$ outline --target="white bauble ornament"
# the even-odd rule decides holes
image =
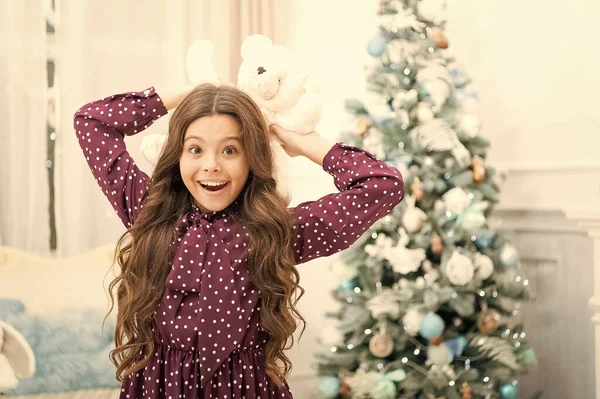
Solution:
[[[420,230],[423,226],[424,222],[427,218],[426,214],[419,208],[415,207],[410,207],[406,209],[402,218],[402,224],[408,233],[414,233]]]
[[[415,336],[419,334],[419,330],[421,322],[423,316],[417,309],[413,307],[414,308],[409,308],[405,314],[402,319],[403,326],[406,333],[412,336]]]
[[[474,265],[477,270],[477,274],[484,280],[488,278],[492,275],[494,271],[494,267],[492,259],[488,256],[480,253],[476,253],[474,260]]]
[[[343,345],[344,341],[344,336],[338,326],[334,325],[328,325],[322,332],[319,338],[320,343],[325,346],[332,347],[336,346]]]
[[[426,122],[432,120],[434,117],[434,113],[431,108],[431,107],[426,104],[422,103],[419,103],[417,107],[417,117],[420,122]]]
[[[475,270],[472,262],[470,258],[456,251],[454,251],[452,255],[445,265],[444,272],[452,284],[457,285],[464,285],[468,283],[473,279]]]
[[[427,357],[426,364],[434,364],[438,366],[448,365],[453,361],[453,357],[449,349],[446,345],[443,344],[439,345],[430,345],[427,350]]]
[[[446,210],[456,214],[461,214],[466,207],[472,202],[469,196],[463,189],[459,187],[455,187],[446,192],[442,197],[445,203]]]

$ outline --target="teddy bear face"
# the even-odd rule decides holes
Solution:
[[[261,51],[246,58],[240,67],[238,78],[238,87],[250,95],[258,104],[276,112],[282,112],[295,106],[299,98],[304,92],[304,79],[306,75],[296,70],[293,60],[293,55],[288,49],[281,46],[273,46],[267,51]]]
[[[259,62],[262,60],[256,60],[253,62],[244,62],[240,68],[239,75],[244,77],[242,78],[244,90],[253,96],[261,99],[267,101],[273,98],[279,92],[279,85],[281,81],[285,76],[284,68],[280,65],[278,66],[268,62]]]

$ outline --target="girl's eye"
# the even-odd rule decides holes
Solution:
[[[192,147],[188,150],[193,154],[196,155],[200,153],[201,149],[197,147]],[[194,151],[197,150],[198,150],[198,152]]]
[[[236,153],[237,151],[238,150],[234,147],[228,147],[224,150],[226,151],[230,150],[231,151],[226,154],[228,155],[232,155]]]

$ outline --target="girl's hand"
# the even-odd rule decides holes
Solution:
[[[291,157],[295,157],[301,155],[322,166],[324,157],[335,144],[335,142],[328,140],[324,138],[316,132],[312,132],[308,134],[302,135],[292,131],[287,131],[275,124],[269,125],[269,132],[275,136],[286,153]]]
[[[191,84],[185,86],[174,89],[166,90],[163,91],[155,86],[155,90],[162,100],[165,107],[168,111],[175,109],[183,100],[196,86]]]
[[[269,132],[276,137],[283,150],[291,157],[295,157],[300,155],[304,155],[304,152],[302,144],[305,139],[303,136],[295,132],[286,130],[279,126],[280,125],[272,124],[269,127]],[[315,134],[317,133],[309,133],[309,135]]]

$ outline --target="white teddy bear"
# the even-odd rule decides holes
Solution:
[[[317,83],[302,65],[301,60],[286,47],[273,44],[270,39],[262,35],[251,35],[242,43],[241,52],[243,61],[238,74],[238,88],[248,94],[259,106],[268,123],[275,123],[288,130],[304,135],[314,131],[322,116],[322,107]],[[220,84],[220,80],[213,67],[214,48],[211,42],[206,40],[198,40],[187,51],[187,71],[190,82],[195,85],[206,83]],[[142,139],[141,149],[144,156],[152,165],[156,165],[167,136],[166,134],[149,134]]]
[[[265,115],[268,122],[277,124],[288,130],[303,134],[312,133],[322,116],[319,89],[314,77],[309,74],[307,68],[303,67],[301,60],[286,47],[273,44],[269,38],[258,34],[247,37],[241,48],[241,54],[243,61],[238,72],[238,88],[248,94],[259,106]]]

